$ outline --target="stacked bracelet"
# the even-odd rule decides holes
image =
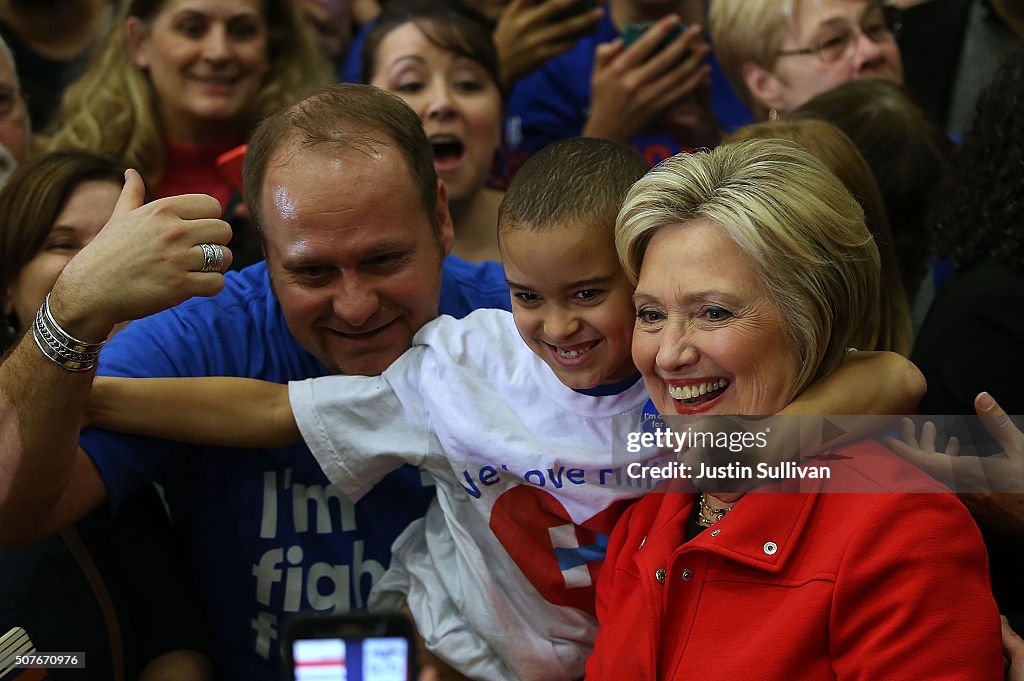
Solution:
[[[82,341],[67,333],[54,319],[50,310],[48,295],[37,313],[33,326],[33,336],[36,344],[46,357],[66,370],[74,372],[86,372],[95,368],[99,352],[105,342],[89,343]]]

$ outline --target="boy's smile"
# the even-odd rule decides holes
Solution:
[[[632,290],[621,269],[614,248],[610,230],[572,225],[536,231],[526,228],[509,230],[500,236],[503,262],[512,297],[512,308],[517,328],[524,341],[552,370],[562,383],[575,390],[622,381],[638,373],[629,355],[635,315],[631,300]]]

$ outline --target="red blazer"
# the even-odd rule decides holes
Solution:
[[[586,669],[587,681],[660,679],[734,681],[862,680],[867,681],[1000,681],[1003,674],[998,613],[990,589],[985,548],[972,518],[955,496],[874,441],[862,441],[827,454],[832,480],[800,481],[801,491],[834,493],[769,493],[778,483],[745,495],[723,519],[687,543],[685,537],[696,495],[688,493],[655,493],[642,498],[623,515],[613,533],[597,589],[598,636]]]

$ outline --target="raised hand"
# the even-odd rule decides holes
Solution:
[[[974,407],[982,423],[1003,450],[999,453],[984,457],[960,455],[960,443],[952,437],[944,453],[936,451],[935,443],[936,429],[932,422],[925,422],[918,440],[914,424],[908,419],[903,420],[903,431],[899,440],[889,437],[882,438],[889,448],[956,491],[975,515],[1004,532],[1024,535],[1024,436],[990,394],[982,392],[976,397]]]
[[[517,80],[537,68],[549,59],[567,51],[574,46],[582,33],[594,27],[605,11],[600,7],[581,13],[571,13],[575,0],[512,0],[503,11],[494,32],[494,40],[498,52],[502,81],[507,88]]]
[[[975,399],[975,410],[983,424],[1003,450],[997,454],[984,457],[960,455],[960,443],[952,437],[945,452],[938,452],[935,445],[936,429],[932,421],[925,422],[918,440],[914,423],[908,419],[903,420],[901,438],[884,437],[884,441],[892,450],[924,470],[941,482],[962,491],[1019,492],[1024,490],[1024,436],[1009,419],[1005,412],[988,393],[980,393]]]
[[[86,341],[103,340],[116,323],[144,317],[175,305],[193,296],[209,296],[218,293],[224,286],[223,271],[230,266],[232,255],[226,246],[231,236],[231,228],[220,218],[221,207],[215,198],[199,194],[168,197],[144,204],[145,188],[141,177],[134,169],[126,172],[126,182],[111,218],[93,241],[69,262],[54,287],[50,302],[53,315],[68,332]]]
[[[710,48],[703,39],[700,25],[691,25],[662,49],[662,43],[680,23],[679,16],[671,15],[658,21],[630,46],[624,48],[621,38],[598,46],[595,53],[595,64],[592,76],[592,97],[590,114],[583,131],[584,135],[627,143],[638,134],[666,121],[669,113],[693,94],[710,73],[710,67],[702,63]]]

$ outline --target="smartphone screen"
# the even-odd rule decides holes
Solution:
[[[641,22],[624,26],[620,33],[624,48],[628,47],[643,35],[656,22]],[[686,24],[680,24],[667,35],[659,45],[656,51],[660,51],[664,49],[683,32],[687,28]]]
[[[301,639],[293,641],[292,655],[295,681],[406,681],[409,677],[408,661],[409,655],[409,641],[402,637],[373,637],[369,638],[339,638]]]
[[[295,681],[409,681],[414,678],[411,624],[396,616],[373,618],[369,616],[312,618],[307,626],[301,622],[289,640],[289,651]]]

